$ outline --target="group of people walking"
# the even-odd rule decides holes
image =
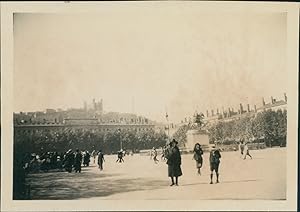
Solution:
[[[71,173],[74,168],[75,173],[80,173],[82,165],[85,166],[89,166],[90,162],[91,154],[87,151],[82,152],[77,149],[74,153],[71,148],[70,150],[67,151],[64,158],[64,167],[67,172]],[[92,155],[94,158],[94,154],[98,155],[98,166],[100,170],[104,170],[103,169],[104,156],[101,150],[99,150],[97,154],[94,150]]]
[[[177,145],[179,143],[174,139],[170,142],[169,147],[165,153],[165,157],[167,158],[168,170],[168,175],[171,179],[171,186],[175,185],[178,186],[178,177],[182,176],[181,161],[181,156],[180,151]],[[219,183],[219,167],[221,155],[220,151],[213,145],[210,151],[209,161],[211,174],[210,175],[210,184],[213,184],[213,174],[215,171],[216,175],[216,183]],[[200,144],[196,143],[194,147],[194,151],[193,158],[196,162],[196,166],[197,172],[200,176],[201,174],[201,170],[203,163],[203,151]]]
[[[121,163],[124,162],[123,156],[124,157],[126,155],[123,150],[119,150],[121,151],[118,151],[117,156],[117,160],[115,161]]]
[[[211,175],[210,173],[210,184],[213,184],[213,174],[215,171],[216,175],[216,183],[219,183],[219,167],[221,155],[219,149],[216,149],[215,145],[214,144],[211,148],[209,159]],[[203,151],[200,144],[198,143],[196,143],[194,149],[194,153],[193,158],[196,162],[196,166],[198,174],[201,175],[201,169],[203,164],[203,160],[202,155],[203,155]]]
[[[60,152],[47,152],[39,154],[33,153],[29,153],[25,154],[23,161],[23,163],[24,169],[26,173],[33,173],[42,171],[47,173],[50,169],[51,170],[63,171],[64,169],[68,172],[72,172],[72,171],[74,167],[75,172],[80,172],[81,170],[81,164],[83,164],[83,166],[89,166],[90,160],[90,153],[87,151],[82,151],[82,152],[77,149],[75,152],[71,149],[66,152],[58,153]]]
[[[66,153],[64,157],[64,167],[67,172],[72,172],[73,168],[76,174],[81,172],[81,166],[89,166],[91,154],[87,151],[80,152],[78,148],[74,153],[70,148]]]
[[[178,177],[182,175],[181,166],[181,157],[179,149],[177,146],[178,142],[174,139],[170,142],[169,147],[163,154],[167,158],[168,170],[168,175],[171,179],[171,186],[176,185],[178,185]],[[210,149],[209,158],[210,172],[210,184],[213,184],[213,178],[215,172],[216,178],[216,183],[219,183],[219,168],[221,156],[220,150],[214,145],[212,145]],[[193,160],[195,160],[196,164],[197,173],[201,176],[201,169],[203,165],[203,151],[200,144],[196,143],[194,147],[193,153]],[[246,143],[242,140],[239,144],[240,154],[241,152],[241,157],[245,160],[248,155],[252,160],[252,156],[250,154],[248,145],[247,141]],[[174,181],[174,177],[175,179],[175,184]]]

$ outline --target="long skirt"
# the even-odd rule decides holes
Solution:
[[[168,165],[168,176],[171,177],[177,177],[182,175],[182,171],[180,165]]]

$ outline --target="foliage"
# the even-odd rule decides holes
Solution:
[[[108,131],[102,131],[83,129],[78,130],[66,130],[62,131],[52,130],[41,130],[37,132],[30,132],[14,131],[14,144],[15,154],[23,154],[27,152],[32,152],[39,153],[49,151],[65,152],[69,149],[76,149],[92,151],[101,149],[103,151],[107,154],[114,153],[120,150],[121,141],[123,149],[137,151],[143,149],[148,149],[154,147],[158,148],[164,146],[167,140],[167,136],[164,131],[156,131],[153,129],[136,131],[135,129],[121,130],[117,129]]]
[[[276,145],[285,146],[286,144],[287,122],[287,112],[285,109],[284,111],[280,110],[276,111],[270,110],[258,113],[254,116],[248,117],[250,116],[242,117],[239,119],[226,122],[219,122],[213,125],[209,129],[209,134],[210,142],[213,143],[217,142],[218,143],[228,144],[237,142],[241,139],[248,141],[256,141],[264,139],[266,145],[271,147]]]
[[[179,146],[184,146],[187,140],[187,134],[186,136],[187,131],[191,129],[191,126],[189,125],[183,125],[182,127],[181,125],[173,135],[173,138],[177,141]]]

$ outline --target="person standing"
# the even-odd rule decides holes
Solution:
[[[244,150],[245,146],[243,140],[240,140],[239,147],[239,148],[241,155],[240,157],[243,157],[244,155]]]
[[[98,157],[98,165],[100,170],[103,170],[103,163],[105,160],[104,159],[104,155],[101,150],[99,150]]]
[[[97,154],[95,150],[93,150],[91,154],[92,154],[93,160],[93,164],[95,164],[95,162]]]
[[[61,157],[59,154],[57,157],[57,162],[56,162],[58,170],[61,171],[63,171],[62,167],[63,169]]]
[[[81,170],[82,156],[82,155],[80,151],[78,150],[80,149],[76,149],[75,155],[74,158],[74,167],[75,173],[79,172],[80,174]]]
[[[201,170],[203,162],[203,157],[202,159],[203,151],[200,144],[198,143],[196,143],[194,147],[194,153],[193,158],[196,162],[196,167],[198,171],[198,174],[201,175]]]
[[[64,166],[66,171],[70,173],[72,172],[72,167],[74,163],[74,155],[72,151],[72,149],[69,149],[66,153],[64,157]]]
[[[181,176],[182,176],[181,163],[181,157],[179,149],[177,145],[178,143],[174,138],[170,144],[170,147],[168,148],[166,158],[167,158],[168,170],[168,175],[171,179],[172,182],[170,186],[172,186],[176,184],[177,187],[178,185],[178,177]],[[176,181],[174,182],[174,176]]]
[[[154,146],[152,152],[153,150],[153,159],[155,163],[156,165],[159,160],[157,158],[157,152]]]
[[[149,152],[150,156],[150,160],[152,160],[153,153],[153,149],[152,148]]]
[[[123,155],[123,151],[122,150],[118,152],[118,158],[116,162],[122,163],[123,161],[124,163]]]
[[[247,143],[245,143],[244,150],[245,153],[244,158],[245,161],[247,155],[248,156],[252,159],[252,157],[249,152],[249,148]]]
[[[88,151],[86,150],[84,155],[83,158],[83,165],[85,166],[89,166],[90,160],[90,155]]]
[[[161,160],[164,160],[165,162],[166,158],[165,159],[166,151],[166,146],[164,146],[163,145],[162,150]]]
[[[220,161],[221,155],[219,150],[214,147],[216,146],[212,146],[212,148],[210,152],[210,168],[211,172],[210,177],[210,184],[213,184],[213,173],[215,170],[217,181],[216,179],[216,183],[219,183],[219,171],[218,173]]]

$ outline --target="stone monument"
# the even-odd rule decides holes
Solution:
[[[194,147],[195,144],[198,143],[201,145],[203,150],[205,150],[209,145],[209,138],[208,133],[204,130],[188,130],[186,136],[187,134],[187,141],[186,146],[187,150],[192,151]]]

